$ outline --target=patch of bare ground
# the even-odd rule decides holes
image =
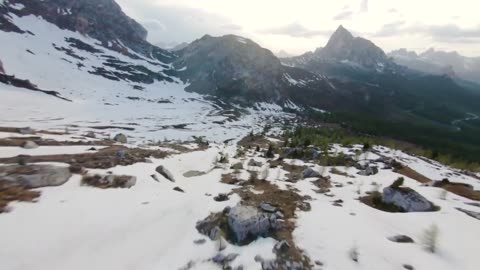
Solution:
[[[447,180],[437,181],[433,184],[437,187],[441,188],[460,196],[473,200],[480,201],[480,191],[474,190],[472,186],[459,183],[451,182]],[[403,175],[413,179],[421,183],[426,184],[434,182],[427,177],[421,174],[407,166],[402,166],[401,168],[397,168],[392,171]]]
[[[0,180],[0,213],[8,212],[8,204],[14,201],[31,202],[35,202],[38,197],[40,196],[40,192],[30,190],[24,187],[17,185],[15,185],[8,181]]]
[[[189,141],[191,142],[186,141],[188,142],[183,142],[179,143],[175,142],[164,142],[156,144],[154,146],[158,146],[172,149],[181,153],[188,153],[198,151],[202,151],[207,150],[209,146],[209,142],[197,141]],[[187,147],[183,145],[187,144],[195,144],[193,143],[198,144],[196,148]]]
[[[248,149],[251,148],[256,148],[257,146],[261,149],[266,149],[271,145],[275,147],[275,148],[279,148],[279,146],[283,143],[279,142],[275,143],[269,140],[262,135],[256,135],[250,134],[240,140],[238,143],[239,146],[242,146]]]
[[[232,185],[236,185],[244,181],[240,179],[235,175],[237,174],[230,173],[228,174],[222,174],[220,182],[226,184]]]
[[[140,162],[146,162],[146,159],[150,157],[159,158],[165,158],[168,154],[165,152],[157,150],[149,150],[137,148],[129,148],[122,146],[111,146],[93,153],[73,154],[52,155],[34,156],[20,156],[8,158],[1,158],[0,163],[10,164],[15,163],[19,164],[43,162],[57,162],[66,163],[78,167],[91,168],[106,169],[121,165],[123,166],[130,165]]]
[[[82,185],[87,185],[103,189],[112,188],[129,188],[133,186],[136,182],[136,178],[132,176],[120,175],[109,175],[105,176],[97,175],[84,175],[81,181]]]
[[[0,132],[16,133],[21,134],[34,134],[38,133],[54,135],[65,135],[68,133],[61,132],[57,132],[42,130],[34,130],[30,128],[26,127],[27,128],[8,127],[0,127]]]
[[[415,180],[421,183],[425,183],[424,184],[432,182],[432,180],[425,176],[421,174],[407,166],[403,165],[402,166],[398,166],[392,171],[394,172],[405,176]]]
[[[404,213],[403,209],[402,209],[398,207],[393,204],[388,204],[383,202],[382,199],[382,195],[380,192],[376,191],[368,195],[361,197],[360,196],[360,201],[365,204],[371,207],[385,212],[394,213]]]
[[[315,180],[311,182],[315,185],[315,186],[319,188],[318,190],[314,190],[315,192],[323,194],[330,192],[330,189],[332,186],[330,179],[327,177],[322,177]]]
[[[478,191],[474,190],[472,186],[465,184],[461,183],[451,182],[449,180],[445,179],[445,180],[435,182],[434,186],[437,187],[441,188],[448,191],[460,196],[473,200],[478,201],[480,201],[480,191]]]
[[[286,181],[295,183],[303,178],[303,172],[306,168],[306,166],[302,166],[294,165],[287,163],[282,159],[278,159],[276,160],[272,160],[267,162],[269,163],[271,168],[282,167],[282,169],[288,172],[289,173],[285,176],[289,179]]]
[[[0,139],[0,146],[15,147],[20,147],[24,145],[27,141],[31,141],[35,142],[38,146],[66,146],[85,145],[89,145],[108,146],[113,145],[115,142],[111,140],[84,141],[80,140],[76,141],[59,141],[48,139],[44,139],[38,136],[32,136],[30,137],[11,137]]]
[[[288,261],[294,261],[299,262],[303,265],[304,269],[311,269],[311,264],[310,260],[298,246],[294,242],[292,234],[295,228],[295,213],[297,210],[306,211],[310,211],[310,204],[307,202],[308,198],[301,196],[293,189],[283,190],[268,181],[257,179],[253,173],[252,176],[248,181],[245,186],[233,190],[233,192],[239,195],[242,200],[241,204],[257,207],[262,203],[267,203],[278,209],[284,216],[284,222],[283,226],[274,232],[272,237],[279,241],[286,240],[291,247],[285,252],[277,252],[277,261],[281,263]],[[251,191],[252,188],[256,191],[259,191],[255,193]]]
[[[347,174],[349,173],[343,172],[341,171],[336,168],[332,168],[330,171],[330,173],[346,177],[351,178],[355,178],[354,176]]]

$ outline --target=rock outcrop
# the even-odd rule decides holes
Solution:
[[[434,211],[436,206],[424,197],[417,192],[412,189],[403,187],[394,187],[390,186],[385,188],[382,195],[382,201],[387,204],[392,204],[402,209],[406,212],[419,212]]]
[[[269,215],[259,212],[256,207],[248,206],[236,206],[229,211],[228,218],[228,224],[234,235],[235,240],[240,243],[244,242],[251,238],[255,239],[260,236],[267,236],[273,227]]]
[[[52,186],[59,186],[67,182],[71,176],[70,171],[68,167],[62,167],[50,165],[27,165],[23,166],[19,165],[10,165],[6,166],[0,166],[0,179],[5,180],[17,185],[28,188],[36,188]]]

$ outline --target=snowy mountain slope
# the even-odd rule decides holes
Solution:
[[[0,31],[0,39],[7,54],[0,55],[6,74],[27,80],[42,89],[56,91],[62,97],[73,101],[51,100],[52,98],[10,86],[0,85],[4,97],[0,102],[3,114],[1,121],[4,125],[23,123],[37,127],[57,126],[62,127],[75,125],[87,129],[91,126],[126,126],[135,130],[126,132],[144,139],[170,138],[180,132],[182,139],[192,136],[213,135],[216,139],[223,140],[238,136],[238,132],[245,134],[255,121],[278,113],[281,108],[277,108],[270,112],[250,114],[246,113],[240,114],[236,108],[217,102],[215,98],[204,97],[194,93],[188,93],[183,90],[187,86],[172,74],[172,65],[146,57],[127,48],[127,55],[103,47],[100,41],[76,32],[61,29],[57,26],[33,15],[20,17],[10,13],[10,22],[32,34]],[[182,130],[174,129],[175,125],[182,125]],[[225,133],[225,126],[230,131]]]

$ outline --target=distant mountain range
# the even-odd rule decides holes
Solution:
[[[39,76],[38,65],[44,62],[61,61],[61,70],[49,70],[50,74],[68,74],[72,72],[86,78],[96,76],[104,80],[119,82],[137,90],[158,82],[173,84],[186,84],[186,90],[219,100],[225,104],[253,107],[260,103],[272,104],[309,118],[312,113],[328,111],[333,114],[341,114],[347,119],[355,119],[359,117],[392,123],[416,124],[450,132],[458,132],[458,125],[451,124],[472,114],[480,115],[480,87],[459,82],[458,78],[473,80],[477,79],[478,59],[466,58],[454,53],[442,53],[431,50],[419,55],[403,50],[397,51],[388,55],[371,41],[360,37],[355,37],[341,25],[333,34],[327,44],[300,56],[280,59],[271,52],[249,39],[233,35],[214,37],[207,35],[193,42],[168,50],[152,45],[146,40],[147,32],[142,26],[127,16],[113,0],[47,0],[41,1],[19,0],[0,1],[0,32],[16,34],[35,39],[26,50],[18,51],[24,44],[18,36],[3,45],[1,59],[6,74],[1,76],[3,82],[13,84],[11,69],[24,75],[21,80],[31,80],[28,84],[16,81],[17,85],[28,85],[33,90],[43,89],[45,84],[56,96],[68,96],[75,102],[75,93],[63,91],[64,87],[54,83],[57,77]],[[53,27],[37,28],[38,20],[49,22]],[[463,128],[480,135],[480,128],[468,126]],[[18,65],[16,59],[28,61],[14,70],[11,65]],[[34,51],[44,51],[41,55],[36,56]],[[89,91],[90,87],[83,87],[82,91]],[[450,63],[448,69],[444,63]]]
[[[404,49],[399,49],[388,54],[397,64],[406,66],[412,69],[432,74],[445,75],[475,82],[480,84],[480,57],[466,57],[461,55],[457,52],[451,52],[437,51],[433,49],[430,49],[420,54]]]

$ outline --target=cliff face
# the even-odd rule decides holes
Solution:
[[[118,4],[113,0],[46,0],[42,1],[22,0],[10,0],[5,2],[0,8],[0,30],[24,33],[22,29],[13,24],[10,19],[13,14],[20,17],[31,15],[40,16],[49,22],[55,24],[60,28],[78,32],[96,39],[102,43],[102,46],[127,54],[129,49],[148,57],[155,58],[167,62],[171,57],[171,53],[153,46],[146,41],[147,34],[147,30],[137,22],[126,15]]]

